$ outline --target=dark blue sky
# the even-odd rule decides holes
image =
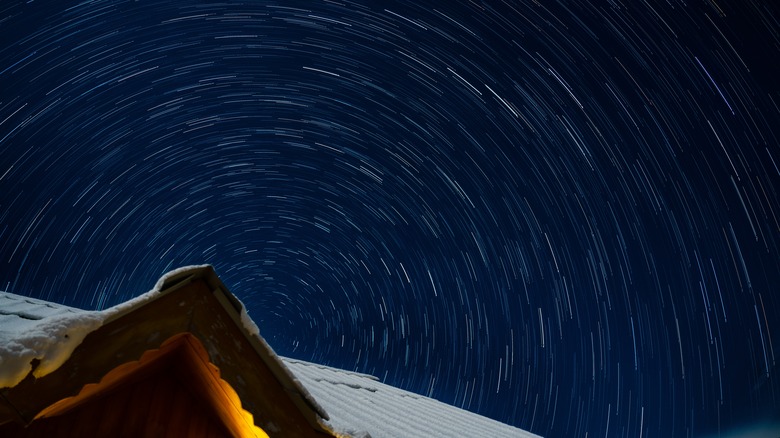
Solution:
[[[373,374],[385,381],[547,436],[699,436],[780,418],[780,254],[780,12],[770,1],[610,2],[456,1],[366,2],[324,1],[265,2],[87,1],[4,1],[0,7],[0,289],[90,309],[105,308],[147,291],[165,271],[186,264],[212,263],[227,286],[244,302],[270,344],[281,354]]]

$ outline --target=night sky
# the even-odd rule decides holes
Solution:
[[[384,381],[546,436],[722,436],[780,420],[780,5],[769,0],[530,1],[254,1],[215,3],[192,1],[1,1],[0,6],[0,289],[88,309],[104,309],[147,291],[164,272],[183,265],[209,263],[246,306],[271,346],[280,354],[376,375]]]

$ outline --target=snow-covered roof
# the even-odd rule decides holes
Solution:
[[[349,436],[378,438],[409,437],[453,437],[460,436],[509,437],[539,437],[534,434],[444,403],[382,383],[375,377],[288,358],[281,358],[285,364],[326,411],[331,418],[327,423],[335,430]]]
[[[73,351],[89,333],[97,329],[105,323],[129,312],[159,295],[165,281],[183,272],[200,269],[208,266],[188,266],[171,271],[160,278],[152,290],[140,296],[103,311],[88,311],[0,291],[0,388],[13,387],[23,380],[32,369],[34,377],[40,378],[54,371],[68,359]],[[39,361],[34,370],[32,363],[35,358]]]
[[[438,401],[381,383],[375,377],[287,358],[280,358],[279,366],[292,375],[325,412],[322,421],[335,431],[344,435],[365,438],[374,438],[404,436],[429,437],[473,436],[510,437],[536,437],[536,435]],[[137,298],[103,311],[87,311],[0,291],[0,388],[15,386],[25,378],[32,368],[31,362],[36,359],[40,362],[33,372],[36,379],[54,371],[64,363],[87,335],[105,323],[127,313],[159,295],[165,281],[182,272],[203,267],[185,267],[162,276],[153,290]],[[242,311],[241,322],[248,336],[257,336],[262,342],[255,324]]]
[[[99,313],[85,311],[8,293],[0,292],[0,388],[12,387],[22,381],[32,369],[32,361],[37,358],[40,362],[34,373],[35,378],[41,377],[55,370],[66,361],[72,352],[82,341],[87,334],[99,327],[103,319]]]

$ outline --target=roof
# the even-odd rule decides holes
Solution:
[[[4,292],[0,292],[0,388],[15,386],[31,371],[33,358],[41,361],[34,373],[34,377],[40,377],[56,369],[65,361],[76,346],[80,344],[86,334],[98,327],[103,320],[98,314]]]
[[[356,437],[387,438],[403,436],[429,437],[480,436],[499,437],[539,437],[534,434],[444,403],[382,383],[376,377],[282,357],[285,364],[326,411],[330,417],[328,424],[335,430]]]
[[[441,437],[456,436],[531,437],[538,436],[525,431],[435,400],[381,383],[375,377],[301,361],[276,356],[259,335],[259,331],[236,298],[225,290],[229,298],[236,301],[241,310],[240,325],[245,334],[258,340],[262,347],[269,350],[273,365],[285,380],[288,375],[320,417],[320,421],[337,432],[347,436],[375,438],[397,436]],[[64,363],[87,335],[104,324],[130,312],[147,302],[155,299],[173,283],[180,280],[184,275],[203,270],[214,274],[211,266],[197,266],[178,269],[163,276],[149,293],[103,311],[88,311],[0,291],[0,388],[15,386],[32,371],[37,379],[55,370]],[[33,369],[30,362],[35,359],[41,362]]]

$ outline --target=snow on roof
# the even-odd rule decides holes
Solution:
[[[65,362],[75,348],[79,345],[86,335],[100,326],[102,319],[98,312],[88,312],[7,293],[0,292],[0,388],[14,386],[23,380],[32,368],[32,362],[36,359],[40,361],[32,373],[36,377],[41,377],[55,370]]]
[[[528,432],[429,398],[381,383],[375,377],[292,359],[275,356],[279,358],[279,366],[300,384],[305,394],[313,398],[317,408],[324,408],[323,422],[341,434],[361,438],[374,438],[404,436],[430,437],[434,438],[455,436],[538,437]],[[37,379],[54,371],[65,362],[87,335],[105,323],[129,312],[158,296],[166,280],[184,271],[203,268],[201,266],[189,266],[169,272],[158,281],[154,289],[136,298],[102,311],[87,311],[0,291],[0,388],[17,386],[32,370]],[[241,323],[248,335],[253,335],[264,341],[255,325],[242,308]],[[33,369],[32,362],[37,359],[39,365]]]
[[[281,358],[285,364],[329,414],[330,420],[326,423],[339,433],[355,437],[376,438],[405,436],[426,437],[480,436],[493,437],[539,437],[534,434],[447,404],[382,383],[375,377],[288,358]]]
[[[152,290],[140,296],[103,311],[87,311],[0,291],[0,388],[17,386],[32,370],[34,377],[40,378],[54,371],[65,362],[86,336],[106,322],[116,318],[140,306],[159,294],[166,279],[185,271],[201,268],[205,266],[188,266],[171,271],[160,278]],[[39,361],[38,366],[33,369],[33,360]]]

